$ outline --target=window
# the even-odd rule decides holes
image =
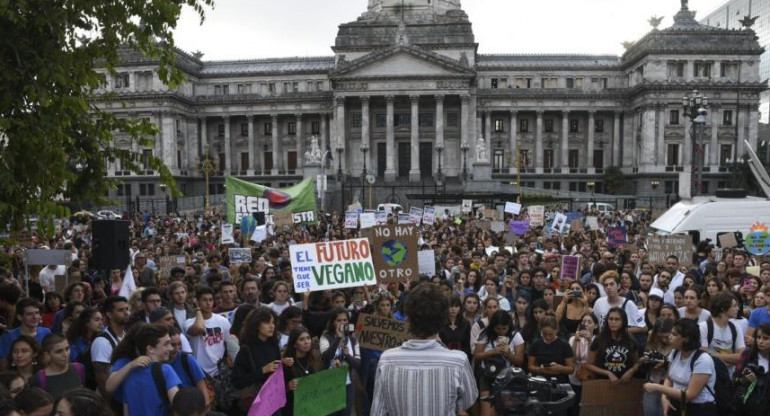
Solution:
[[[225,135],[225,125],[223,124],[218,124],[218,137],[219,135],[221,137]]]
[[[720,66],[720,76],[724,78],[726,77],[733,78],[737,78],[739,74],[740,68],[740,64],[732,62],[723,62]]]
[[[306,86],[306,92],[312,92],[314,89],[314,82],[312,81],[307,81]]]
[[[527,168],[530,164],[529,153],[529,149],[520,149],[519,152],[519,158],[520,158],[518,162],[522,168]]]
[[[454,112],[449,112],[446,114],[447,126],[450,127],[458,127],[458,113]]]
[[[297,135],[296,122],[292,121],[290,122],[288,122],[287,126],[289,135]]]
[[[569,168],[573,169],[577,169],[579,166],[579,149],[569,149],[568,152],[568,164]]]
[[[131,196],[131,184],[118,184],[117,187],[117,196]]]
[[[272,82],[268,84],[268,90],[269,94],[273,95],[276,94],[277,90],[276,89],[276,83]]]
[[[323,91],[324,89],[324,82],[322,81],[317,81],[316,84],[316,91]]]
[[[490,88],[494,89],[503,88],[507,88],[508,86],[508,79],[506,78],[491,78],[490,83]]]
[[[672,125],[679,125],[679,110],[670,110],[669,117],[669,124]]]
[[[320,122],[316,121],[312,121],[314,122],[311,122],[311,134],[318,135],[316,134],[320,134]]]
[[[712,63],[708,62],[700,62],[696,61],[694,65],[694,69],[693,73],[694,77],[699,78],[711,78],[711,71]]]
[[[504,157],[504,150],[500,149],[495,149],[493,152],[493,169],[498,172],[500,172],[505,168]]]
[[[362,113],[360,112],[351,112],[350,115],[350,126],[354,128],[361,128],[362,124]]]
[[[299,91],[299,82],[297,81],[293,82],[292,83],[292,92],[294,93],[298,93]]]
[[[128,88],[130,87],[130,75],[131,74],[123,72],[125,73],[119,73],[115,75],[114,79],[115,83],[115,88],[117,89]]]
[[[733,125],[733,114],[732,110],[724,110],[723,113],[723,119],[722,124],[726,126],[730,126]]]
[[[667,146],[667,166],[679,166],[679,144],[669,143]]]
[[[543,160],[543,167],[546,169],[552,169],[554,164],[554,153],[552,149],[544,149]]]
[[[684,77],[685,66],[685,62],[678,61],[668,62],[668,78],[680,78]]]
[[[250,85],[248,84],[238,84],[237,87],[237,93],[240,94],[248,94],[250,91]]]
[[[240,124],[241,130],[241,136],[248,136],[249,134],[248,123],[242,123]]]
[[[493,89],[497,89],[498,87],[498,79],[496,78],[492,78],[490,83],[490,87]]]
[[[140,196],[154,196],[155,194],[154,188],[154,184],[139,184],[140,190]]]
[[[501,119],[495,119],[494,122],[494,132],[499,133],[504,132],[504,121]]]
[[[394,118],[394,122],[395,126],[410,125],[411,123],[411,114],[407,113],[398,113],[400,114],[395,114]]]
[[[228,95],[229,93],[229,85],[223,84],[225,85],[215,85],[214,87],[214,91],[215,95]]]
[[[147,169],[148,169],[150,165],[150,160],[152,159],[153,155],[152,149],[143,149],[142,152],[142,163],[146,170]]]
[[[375,116],[375,127],[381,128],[386,127],[386,114],[384,113],[376,113]]]
[[[532,83],[532,78],[516,77],[514,80],[514,87],[517,88],[532,88],[531,81]]]
[[[592,89],[606,89],[608,85],[608,79],[606,78],[601,78],[595,77],[591,79],[592,86],[591,84]]]
[[[148,91],[152,89],[153,74],[150,70],[150,72],[141,72],[137,73],[135,86],[137,90],[142,91]]]
[[[566,81],[566,87],[572,89],[578,89],[582,88],[582,84],[583,78],[567,78]]]
[[[544,122],[544,132],[550,133],[554,131],[554,123],[553,119],[545,119]]]
[[[558,88],[558,78],[550,77],[542,77],[541,82],[542,88]]]
[[[240,170],[244,171],[249,169],[249,153],[247,152],[241,152]]]
[[[604,131],[604,120],[602,119],[596,119],[594,122],[594,132],[599,133],[603,133]]]
[[[604,167],[604,151],[601,149],[594,149],[594,166],[592,166],[596,169],[603,169]]]
[[[271,122],[267,122],[265,123],[264,124],[264,135],[271,136],[272,134],[272,124]]]
[[[577,119],[570,119],[569,122],[569,132],[572,133],[578,133],[579,131],[579,120]]]
[[[291,88],[291,83],[289,82],[283,82],[283,93],[286,94],[290,92]]]
[[[520,119],[518,123],[519,125],[519,132],[525,133],[529,132],[529,126],[528,119]]]
[[[430,127],[434,125],[434,120],[433,113],[419,113],[418,116],[418,123],[420,127]]]
[[[182,167],[182,153],[181,151],[177,151],[176,155],[177,163],[177,167],[181,169]]]
[[[665,181],[664,185],[665,193],[668,194],[673,194],[678,193],[679,183],[678,181]]]
[[[732,144],[720,144],[720,166],[724,166],[730,164],[732,160],[732,154],[733,156],[732,148]]]

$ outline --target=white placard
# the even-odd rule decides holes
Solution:
[[[375,214],[375,219],[378,225],[379,224],[385,224],[387,221],[388,213],[384,211],[377,211]]]
[[[376,220],[375,213],[363,213],[359,214],[359,217],[361,229],[369,228],[376,225]]]
[[[257,242],[261,242],[265,240],[267,236],[267,228],[266,224],[261,226],[257,226],[254,231],[251,237],[251,241]]]
[[[545,206],[529,206],[528,210],[530,225],[531,227],[544,226],[544,220]]]
[[[587,216],[586,218],[585,225],[587,229],[592,230],[599,230],[599,228],[598,217],[594,216]]]
[[[517,203],[511,202],[506,202],[504,210],[505,213],[510,213],[516,215],[520,214],[521,209],[522,205]]]
[[[565,215],[561,213],[557,213],[554,218],[554,220],[551,229],[560,233],[562,233],[566,225],[568,217]]]
[[[485,248],[485,253],[486,251],[487,256],[491,256],[493,252],[499,252],[499,247],[495,246],[490,246]]]
[[[221,229],[221,244],[232,244],[234,243],[233,232],[233,225],[231,224],[222,224]]]
[[[357,212],[346,212],[345,217],[345,228],[350,229],[356,229],[358,226],[358,219],[359,213]]]
[[[423,224],[433,225],[435,220],[435,209],[433,206],[429,206],[425,205],[423,210],[423,214],[422,218]]]
[[[418,274],[423,275],[433,276],[436,274],[435,253],[433,250],[423,250],[418,252]]]
[[[377,284],[376,275],[371,255],[371,249],[368,239],[364,238],[356,239],[293,245],[289,246],[295,293],[371,285]]]
[[[423,209],[415,207],[411,207],[410,210],[409,214],[410,218],[410,222],[411,222],[416,225],[420,225],[423,215]]]
[[[464,199],[462,202],[461,209],[463,213],[471,213],[472,211],[473,205],[473,201]]]
[[[490,226],[490,230],[493,232],[501,232],[505,231],[505,223],[501,221],[493,221]]]
[[[409,214],[399,213],[398,216],[398,224],[411,224],[411,218]]]

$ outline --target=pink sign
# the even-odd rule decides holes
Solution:
[[[285,406],[286,402],[286,389],[284,379],[283,365],[281,363],[263,385],[260,390],[249,409],[248,416],[270,416],[278,410]]]

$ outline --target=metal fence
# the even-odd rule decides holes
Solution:
[[[116,201],[119,204],[99,206],[93,209],[94,211],[107,210],[113,211],[117,213],[127,212],[131,214],[145,211],[158,214],[163,214],[175,212],[184,213],[196,213],[203,212],[205,208],[205,196],[191,196],[174,198],[169,196],[167,197],[139,197],[127,198]],[[223,211],[226,203],[226,198],[224,194],[209,195],[211,208]]]

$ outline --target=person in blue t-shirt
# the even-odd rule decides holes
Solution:
[[[42,340],[50,333],[49,329],[40,326],[41,320],[40,306],[37,300],[29,298],[24,298],[19,300],[16,306],[16,314],[21,324],[19,327],[5,331],[0,338],[0,360],[3,368],[7,368],[7,358],[10,352],[10,348],[13,341],[22,335],[26,335],[36,339],[38,343],[42,344]]]
[[[111,374],[106,383],[106,391],[115,393],[113,397],[122,399],[124,409],[130,415],[157,416],[165,416],[169,414],[174,397],[182,383],[179,377],[171,365],[163,363],[168,361],[172,350],[171,341],[166,327],[156,324],[144,325],[137,329],[134,336],[127,336],[116,346],[113,356],[117,357],[111,368]],[[164,392],[166,396],[160,396],[160,389]]]
[[[194,387],[201,391],[205,399],[207,409],[211,399],[208,395],[208,390],[204,372],[193,355],[182,351],[181,332],[177,327],[170,327],[169,333],[172,349],[170,361],[166,364],[170,364],[177,374],[181,381],[182,387]],[[187,361],[187,365],[184,364],[183,360]]]
[[[770,304],[767,305],[769,306],[760,308],[756,308],[750,313],[748,323],[748,328],[746,332],[746,337],[745,343],[747,348],[753,345],[754,337],[756,331],[758,326],[763,323],[770,323]]]

